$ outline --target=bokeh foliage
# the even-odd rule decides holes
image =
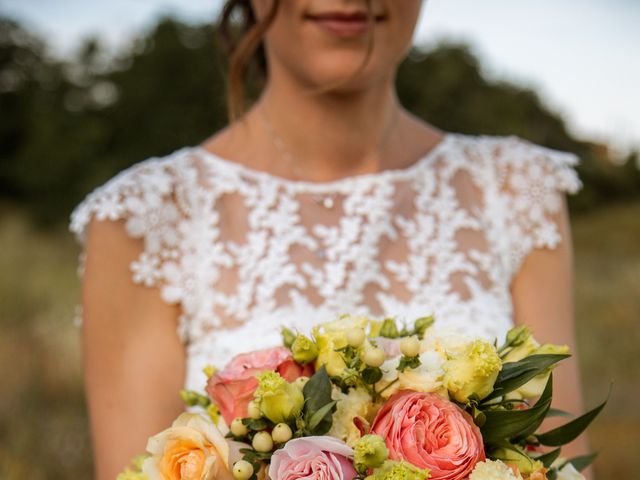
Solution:
[[[150,156],[161,156],[186,145],[196,144],[226,124],[224,61],[212,24],[189,25],[164,16],[154,28],[114,55],[109,55],[96,39],[88,39],[80,46],[74,59],[64,61],[51,57],[43,41],[10,19],[0,19],[0,157],[0,196],[24,205],[38,220],[49,223],[65,220],[71,208],[89,191],[125,167]],[[579,172],[586,186],[572,205],[582,210],[609,201],[640,194],[640,173],[636,167],[638,153],[633,151],[625,165],[616,165],[609,160],[604,146],[576,140],[568,133],[563,119],[548,108],[534,91],[513,84],[488,79],[470,48],[464,44],[443,43],[427,51],[416,46],[400,67],[397,82],[399,96],[406,107],[444,130],[476,134],[515,134],[546,146],[577,153],[583,161]]]
[[[167,17],[114,56],[109,56],[97,40],[86,40],[72,61],[52,57],[45,42],[13,20],[0,18],[0,273],[0,478],[23,479],[91,478],[91,455],[82,387],[79,331],[73,326],[74,308],[78,301],[77,248],[65,227],[70,210],[86,193],[127,166],[151,156],[161,156],[183,146],[197,144],[226,123],[224,76],[214,25],[187,25]],[[611,379],[616,381],[610,404],[591,430],[593,447],[603,452],[595,467],[601,478],[640,479],[640,460],[635,453],[640,442],[640,416],[635,406],[640,380],[638,370],[628,367],[638,365],[640,266],[640,175],[636,167],[638,152],[630,154],[626,163],[613,164],[604,146],[572,138],[562,118],[545,105],[534,91],[509,83],[488,79],[469,45],[444,43],[426,51],[415,47],[398,72],[398,94],[408,109],[444,130],[476,134],[516,134],[540,144],[578,154],[582,160],[579,173],[586,187],[572,200],[576,271],[576,313],[581,364],[585,377],[585,392],[588,407],[600,400]]]

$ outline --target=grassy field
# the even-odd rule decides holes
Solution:
[[[0,478],[8,480],[71,479],[91,478],[90,450],[82,388],[78,329],[73,326],[74,310],[78,300],[78,283],[76,273],[77,248],[66,230],[39,232],[12,210],[0,210],[0,379]],[[640,457],[636,454],[640,440],[640,411],[636,406],[636,394],[640,394],[640,328],[640,241],[640,203],[613,207],[575,218],[573,227],[576,256],[576,301],[581,365],[585,378],[585,397],[588,406],[596,405],[608,391],[610,380],[615,382],[609,405],[591,429],[592,447],[602,452],[595,466],[599,479],[640,479]]]

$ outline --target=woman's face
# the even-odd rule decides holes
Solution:
[[[371,0],[371,10],[375,16],[375,23],[368,25],[365,17],[367,11],[366,0],[280,0],[278,11],[265,36],[265,48],[271,77],[286,75],[295,77],[296,81],[307,87],[313,88],[344,80],[358,70],[366,55],[368,27],[373,29],[373,49],[365,67],[358,76],[347,83],[341,83],[340,91],[357,90],[392,76],[411,46],[414,31],[423,0]],[[274,0],[251,0],[256,17],[260,19],[266,16]]]

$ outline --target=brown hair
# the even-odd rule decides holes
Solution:
[[[274,0],[268,13],[261,21],[257,22],[251,6],[250,0],[226,0],[219,17],[217,32],[225,54],[227,58],[226,93],[227,106],[229,123],[232,123],[243,116],[246,111],[246,89],[248,81],[253,79],[258,83],[257,87],[261,89],[268,75],[266,57],[263,41],[266,32],[272,23],[277,13],[281,0]],[[373,49],[373,28],[369,28],[367,51],[363,62],[351,77],[344,79],[344,83],[357,75],[365,68]],[[343,81],[337,81],[311,92],[311,94],[317,94],[333,89]],[[371,5],[371,0],[365,0],[368,22],[374,22],[374,16]],[[238,30],[234,18],[238,12],[240,17],[239,34],[233,33],[232,30]]]

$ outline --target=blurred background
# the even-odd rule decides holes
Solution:
[[[70,210],[91,190],[127,166],[151,156],[161,156],[183,146],[197,144],[226,123],[224,73],[214,33],[220,0],[117,0],[95,3],[78,0],[0,0],[0,479],[91,479],[91,454],[82,384],[79,331],[73,322],[80,289],[76,273],[78,248],[67,229]],[[640,393],[640,114],[640,63],[637,53],[640,43],[640,3],[635,0],[518,0],[430,0],[423,9],[412,51],[399,70],[398,94],[409,109],[444,130],[476,134],[514,134],[548,147],[578,153],[583,190],[570,199],[575,253],[575,295],[580,357],[587,408],[597,405],[615,382],[609,404],[590,429],[593,449],[601,453],[595,465],[598,478],[640,479],[640,414],[634,395]]]

